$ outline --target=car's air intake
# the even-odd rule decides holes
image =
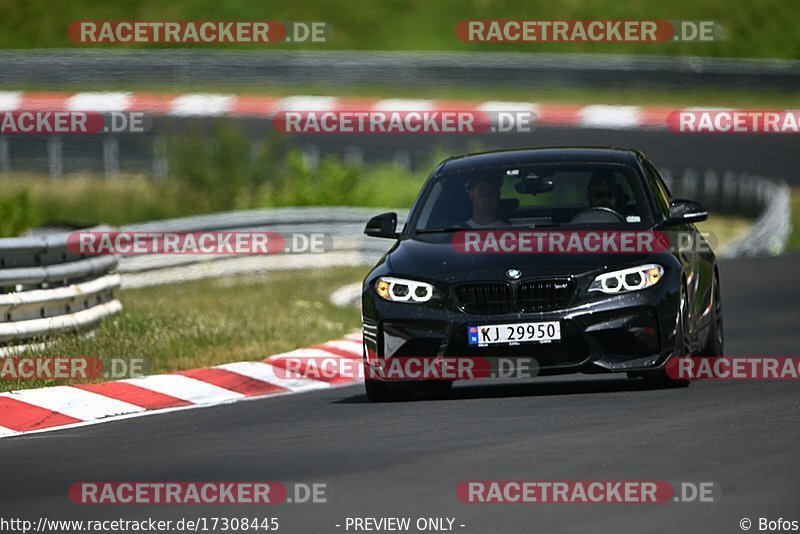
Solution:
[[[499,282],[493,282],[461,284],[455,287],[455,294],[459,307],[467,313],[486,314],[494,314],[516,312],[537,312],[551,310],[565,307],[571,299],[574,289],[574,284],[571,280],[558,279],[554,280],[541,280],[520,282],[513,290],[511,284]]]
[[[574,285],[572,281],[568,280],[540,280],[538,281],[524,282],[519,285],[518,292],[518,299],[519,309],[524,312],[534,312],[550,310],[565,307],[569,302],[573,293]]]
[[[511,287],[506,283],[472,283],[460,285],[455,288],[456,297],[460,306],[465,312],[487,314],[505,313],[513,311],[511,293]]]

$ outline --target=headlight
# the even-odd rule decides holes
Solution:
[[[622,270],[605,273],[597,276],[590,285],[588,291],[599,291],[608,294],[614,294],[624,292],[635,291],[651,287],[657,283],[663,277],[664,271],[663,267],[657,264],[648,264],[640,266]]]
[[[388,277],[379,277],[375,286],[379,296],[385,300],[397,302],[427,302],[433,297],[433,285],[424,282]]]

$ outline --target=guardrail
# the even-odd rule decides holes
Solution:
[[[222,50],[195,51],[183,50],[113,51],[50,49],[39,51],[0,51],[0,78],[10,85],[60,86],[86,83],[98,89],[108,84],[139,84],[146,82],[165,84],[226,83],[234,79],[241,84],[353,86],[360,83],[405,89],[411,80],[416,87],[446,85],[482,87],[501,84],[528,87],[639,87],[684,89],[689,88],[766,88],[796,90],[800,87],[800,61],[782,60],[592,54],[552,54],[516,52],[388,52],[366,51],[287,51],[249,52]]]
[[[119,259],[113,256],[89,257],[75,254],[67,248],[67,234],[58,234],[4,239],[0,239],[0,342],[5,343],[31,340],[54,332],[78,330],[91,326],[102,318],[120,311],[121,305],[114,295],[114,290],[120,286],[121,276],[115,272]]]
[[[372,264],[389,248],[390,241],[365,237],[363,233],[364,223],[381,209],[332,207],[304,207],[230,212],[121,226],[120,231],[190,232],[228,230],[292,233],[324,233],[332,237],[332,251],[321,254],[278,254],[251,256],[227,255],[153,255],[121,257],[101,256],[88,258],[74,255],[66,248],[66,235],[0,239],[0,286],[14,291],[0,296],[0,342],[21,342],[53,332],[86,327],[109,315],[120,311],[121,306],[113,293],[117,287],[130,288],[172,283],[204,278],[221,278],[239,273],[301,268]],[[755,216],[756,221],[747,233],[727,245],[718,255],[725,257],[781,254],[791,231],[789,189],[785,184],[742,173],[661,169],[662,173],[675,195],[701,200],[711,209]],[[401,212],[399,216],[401,226],[407,213]]]
[[[792,231],[791,218],[791,196],[790,189],[786,183],[747,173],[728,171],[685,169],[679,172],[661,168],[660,172],[675,196],[700,200],[710,210],[753,217],[755,221],[747,233],[734,239],[725,246],[718,254],[723,257],[779,255],[783,253]]]
[[[373,262],[388,249],[388,241],[368,238],[362,234],[366,221],[381,210],[366,208],[334,207],[305,207],[237,211],[124,226],[121,231],[157,231],[190,232],[222,230],[263,231],[286,233],[324,233],[332,237],[332,250],[323,254],[280,254],[251,256],[229,255],[156,255],[123,257],[119,266],[123,288],[140,287],[252,272],[309,267],[329,267],[343,265],[365,265]]]

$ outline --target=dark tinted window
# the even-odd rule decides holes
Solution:
[[[577,224],[612,224],[635,227],[642,227],[653,223],[640,176],[634,169],[620,164],[582,163],[578,164],[544,164],[478,168],[439,175],[426,189],[415,210],[414,225],[416,231],[428,231],[445,228],[568,226]],[[586,223],[584,211],[594,208],[600,213],[590,218],[592,222]]]

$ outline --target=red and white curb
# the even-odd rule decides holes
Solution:
[[[250,361],[224,364],[218,366],[102,383],[80,384],[0,393],[0,438],[30,433],[81,426],[158,413],[225,404],[251,399],[271,397],[348,385],[362,379],[329,372],[324,379],[298,378],[287,378],[285,372],[275,371],[289,358],[295,362],[304,358],[346,358],[360,361],[362,357],[362,338],[359,332],[320,345],[271,356],[261,361]]]
[[[538,124],[587,128],[631,130],[667,130],[667,116],[679,108],[606,105],[586,105],[539,104],[524,102],[397,99],[344,98],[321,96],[291,96],[287,97],[247,96],[228,94],[173,94],[118,92],[87,92],[79,93],[0,91],[0,111],[21,111],[36,112],[59,111],[114,112],[144,112],[149,114],[194,117],[227,116],[256,117],[270,117],[281,111],[398,111],[462,111],[466,112],[517,111],[531,111],[538,116]]]

